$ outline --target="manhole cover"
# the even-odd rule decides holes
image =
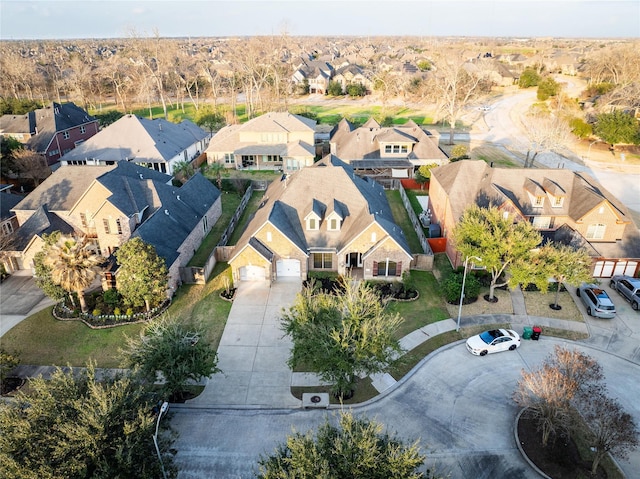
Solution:
[[[317,395],[315,395],[311,397],[310,400],[312,403],[319,403],[321,401],[321,397]]]

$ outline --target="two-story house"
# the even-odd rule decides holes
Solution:
[[[343,93],[347,91],[348,85],[357,84],[363,85],[367,92],[371,92],[373,89],[373,81],[365,74],[363,69],[357,65],[348,63],[337,68],[333,77],[333,81],[337,82],[341,85]]]
[[[20,225],[18,232],[21,242],[15,256],[20,269],[33,269],[33,258],[42,247],[41,234],[59,230],[66,233],[74,232],[92,238],[97,252],[107,257],[132,236],[138,236],[155,247],[158,254],[165,259],[170,275],[170,287],[175,290],[180,280],[179,268],[185,266],[220,216],[221,212],[220,191],[199,172],[179,188],[172,185],[170,176],[130,162],[123,161],[109,166],[62,166],[14,208]]]
[[[361,127],[356,127],[345,119],[341,120],[331,133],[330,138],[331,153],[349,164],[359,175],[366,176],[379,180],[393,178],[412,178],[416,169],[420,166],[432,164],[441,165],[448,162],[448,156],[438,147],[439,137],[423,129],[410,119],[406,124],[389,127],[382,127],[375,119],[371,118]]]
[[[463,160],[433,169],[429,192],[429,206],[433,223],[440,224],[443,237],[450,233],[465,210],[473,204],[483,207],[490,205],[500,208],[505,216],[517,221],[528,221],[548,240],[586,248],[593,258],[593,277],[609,277],[615,274],[635,275],[640,269],[640,234],[626,207],[592,177],[584,173],[563,169],[513,169],[493,168],[483,161],[475,160]],[[461,261],[454,245],[448,242],[446,252],[453,265],[459,265]]]
[[[315,157],[315,121],[305,117],[285,112],[271,112],[255,118],[241,125],[229,125],[221,129],[211,140],[206,150],[207,164],[222,163],[226,168],[243,169],[294,171],[313,164]]]
[[[292,83],[297,86],[308,82],[309,93],[314,94],[326,94],[329,83],[333,77],[335,71],[333,66],[326,61],[303,58],[301,62],[296,69],[292,76]]]
[[[62,157],[60,163],[68,165],[111,165],[121,161],[128,161],[172,176],[176,163],[183,161],[194,162],[206,148],[209,135],[191,121],[185,120],[178,124],[162,119],[148,120],[129,113],[102,130],[93,137]]]
[[[273,182],[266,191],[263,202],[235,247],[229,263],[236,281],[259,280],[270,280],[289,277],[306,278],[309,271],[332,272],[359,278],[397,280],[410,268],[412,256],[403,232],[395,223],[383,187],[375,181],[357,176],[349,166],[334,156],[329,155],[311,167],[302,169]]]
[[[84,110],[71,103],[54,103],[46,107],[38,109],[23,115],[3,115],[0,119],[0,135],[13,137],[22,143],[29,149],[45,156],[48,166],[56,163],[62,156],[98,133],[99,129],[98,121]]]

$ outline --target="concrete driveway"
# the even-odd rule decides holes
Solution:
[[[301,289],[301,279],[281,279],[272,283],[262,281],[240,282],[218,349],[219,367],[222,371],[208,379],[202,394],[187,403],[191,406],[200,407],[297,407],[301,402],[290,394],[292,372],[286,363],[290,356],[291,342],[280,329],[280,318],[282,309],[292,305],[296,295]]]
[[[10,329],[21,321],[26,317],[50,305],[55,303],[45,296],[41,289],[37,287],[33,278],[29,275],[13,274],[0,285],[0,336],[4,335]]]
[[[522,458],[516,446],[513,432],[514,420],[518,410],[511,397],[522,369],[536,369],[557,344],[579,349],[590,355],[602,365],[610,392],[640,424],[640,406],[637,401],[640,390],[640,384],[637,380],[640,368],[637,364],[590,346],[543,336],[540,341],[527,341],[516,351],[480,357],[470,356],[462,342],[441,349],[424,359],[412,373],[388,392],[369,402],[353,409],[356,414],[363,414],[380,422],[391,432],[397,432],[407,440],[420,439],[421,448],[427,456],[427,467],[446,477],[475,479],[504,477],[533,478],[539,477]],[[257,467],[257,460],[261,454],[270,454],[294,429],[302,433],[315,428],[328,417],[333,421],[338,410],[205,410],[176,407],[171,412],[171,424],[180,434],[175,446],[180,479],[203,478],[251,478]],[[635,477],[640,467],[640,451],[633,451],[629,460],[620,463],[627,477]]]

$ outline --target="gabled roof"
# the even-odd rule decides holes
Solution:
[[[235,252],[241,251],[258,230],[269,224],[276,228],[304,253],[308,254],[311,250],[319,248],[339,251],[369,227],[376,224],[385,230],[402,249],[410,256],[410,250],[403,232],[395,223],[383,187],[374,181],[357,176],[351,167],[331,154],[312,166],[297,171],[279,181],[272,182],[265,194],[265,199],[237,244]],[[326,227],[312,231],[306,230],[305,219],[312,211],[324,221],[333,210],[342,218],[340,230],[327,235]]]
[[[525,216],[569,216],[575,221],[581,220],[585,215],[605,202],[609,203],[621,222],[632,222],[628,209],[606,189],[587,174],[566,169],[516,169],[492,168],[482,160],[462,160],[432,169],[432,176],[448,194],[454,218],[459,218],[467,207],[474,203],[484,207],[491,203],[498,206],[508,200]],[[533,208],[527,191],[536,196],[561,196],[565,198],[561,207],[552,207],[551,200],[545,200],[542,207]]]
[[[70,234],[74,232],[74,228],[69,224],[60,218],[56,213],[50,212],[45,204],[38,208],[17,231],[17,240],[15,246],[12,247],[14,251],[23,251],[29,244],[36,235],[41,237],[44,233],[49,234],[55,231],[59,231],[64,234]]]
[[[0,192],[0,222],[10,218],[15,215],[10,211],[18,204],[22,201],[23,197],[15,194]]]
[[[192,145],[209,136],[206,132],[188,120],[183,120],[179,125],[162,119],[150,120],[129,114],[124,116],[75,148],[63,156],[61,160],[72,161],[79,161],[89,159],[98,159],[104,161],[113,161],[130,160],[140,163],[153,163],[169,161]]]
[[[346,120],[342,120],[332,132],[330,141],[332,146],[332,151],[336,156],[345,161],[368,159],[381,159],[380,143],[395,143],[412,144],[413,148],[407,152],[407,158],[439,161],[446,160],[447,156],[438,146],[437,142],[426,132],[413,121],[411,120],[404,124],[391,127],[381,127],[375,120],[369,119],[362,127],[356,128]]]
[[[220,196],[220,191],[209,181],[197,172],[190,180],[179,188],[164,183],[152,182],[161,204],[161,206],[136,229],[132,237],[139,237],[154,246],[158,254],[164,258],[169,268],[179,256],[178,250],[187,237],[197,226],[205,214]]]

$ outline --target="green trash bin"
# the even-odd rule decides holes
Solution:
[[[531,339],[533,333],[533,329],[530,327],[524,327],[523,332],[522,338],[527,340]]]

